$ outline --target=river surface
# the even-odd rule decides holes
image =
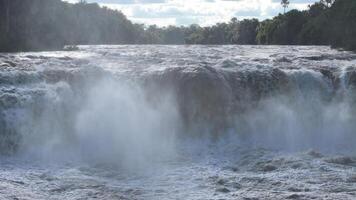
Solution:
[[[349,52],[333,50],[328,47],[302,46],[148,46],[81,46],[79,51],[36,52],[0,54],[0,199],[105,199],[152,200],[189,199],[194,200],[217,199],[331,199],[356,199],[356,55]]]

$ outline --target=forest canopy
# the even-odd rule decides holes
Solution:
[[[99,6],[95,3],[88,3],[81,1],[75,4],[66,3],[59,0],[0,0],[0,51],[14,51],[51,50],[62,49],[64,45],[109,44],[236,44],[301,45],[330,45],[350,50],[356,50],[356,0],[322,0],[312,5],[306,11],[292,10],[261,22],[256,19],[245,19],[240,21],[234,18],[225,23],[219,23],[205,28],[195,24],[187,27],[179,26],[158,27],[154,25],[148,26],[132,23],[122,12]]]

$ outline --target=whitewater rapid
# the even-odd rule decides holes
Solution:
[[[0,54],[0,198],[5,199],[356,199],[356,194],[356,100],[356,55],[349,52],[333,50],[328,47],[302,46],[148,46],[81,46],[80,50],[71,52],[36,52]]]

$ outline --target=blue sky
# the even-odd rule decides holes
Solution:
[[[148,25],[152,24],[156,24],[160,26],[175,25],[182,25],[199,24],[203,26],[207,26],[219,22],[224,22],[229,21],[232,17],[236,17],[240,20],[246,18],[257,18],[261,20],[272,17],[283,11],[279,0],[86,0],[89,2],[96,2],[103,6],[106,6],[115,9],[120,10],[131,20],[138,23],[143,23]],[[306,9],[308,5],[318,1],[316,0],[290,0],[291,3],[288,9]],[[70,2],[76,2],[79,0],[66,0]]]

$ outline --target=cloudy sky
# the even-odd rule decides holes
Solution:
[[[156,24],[160,26],[175,25],[183,25],[198,24],[205,26],[221,22],[228,21],[233,17],[237,17],[238,19],[251,18],[257,18],[261,20],[272,17],[283,11],[283,9],[280,4],[280,0],[86,0],[89,2],[96,2],[101,5],[120,10],[131,20],[138,23],[151,24]],[[308,5],[318,1],[316,0],[290,0],[291,3],[288,9],[306,9]],[[78,0],[66,0],[70,2],[78,2]]]

